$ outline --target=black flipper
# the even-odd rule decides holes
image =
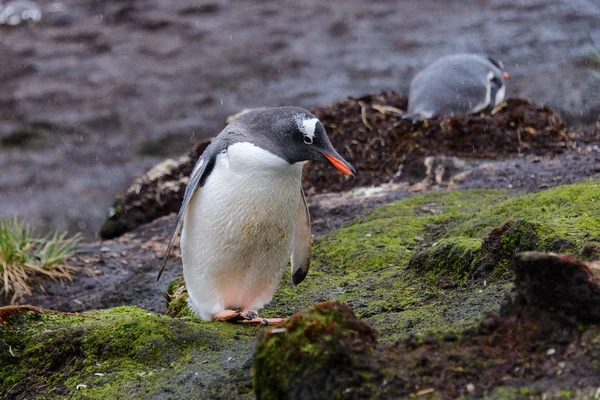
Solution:
[[[301,196],[296,218],[296,225],[293,240],[293,248],[291,256],[291,266],[292,282],[296,285],[303,281],[307,274],[310,266],[311,248],[312,241],[310,216],[304,193],[302,187],[300,187]]]
[[[414,121],[420,121],[424,119],[422,115],[418,113],[406,113],[401,116],[401,119],[405,120]]]
[[[165,269],[167,261],[174,243],[175,239],[179,233],[182,225],[184,215],[188,205],[197,188],[202,187],[213,169],[217,155],[226,150],[227,146],[226,142],[217,138],[209,145],[200,157],[190,177],[190,179],[185,191],[184,198],[180,209],[177,215],[174,228],[171,235],[157,280],[158,281]]]

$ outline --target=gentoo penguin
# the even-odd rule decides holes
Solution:
[[[504,82],[509,79],[509,75],[504,71],[504,66],[502,62],[486,56],[477,54],[458,54],[443,57],[429,65],[415,76],[410,85],[408,109],[403,118],[412,120],[440,116],[450,116],[470,114],[492,109],[504,100],[506,87]]]
[[[13,1],[7,0],[2,0],[0,3],[0,24],[4,24],[13,26],[25,22],[40,22],[42,14],[40,8],[35,3],[25,0],[17,0]]]
[[[241,320],[245,322],[265,323],[278,321],[258,318],[257,311],[271,300],[291,256],[292,281],[295,285],[303,281],[308,271],[311,251],[310,218],[301,185],[302,170],[306,160],[328,161],[345,175],[354,175],[354,168],[338,154],[332,146],[321,122],[306,110],[294,107],[254,109],[239,116],[229,123],[207,148],[198,161],[191,175],[159,275],[163,272],[175,238],[181,229],[181,250],[184,275],[191,309],[203,320]]]

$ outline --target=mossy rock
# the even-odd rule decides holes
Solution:
[[[572,256],[538,252],[522,252],[511,258],[510,268],[515,274],[516,296],[514,300],[506,302],[500,314],[490,315],[476,327],[454,334],[449,332],[408,337],[390,346],[378,342],[377,333],[372,326],[358,319],[347,305],[336,302],[321,303],[294,315],[279,326],[269,329],[261,336],[255,352],[254,388],[257,399],[298,399],[359,398],[382,399],[411,398],[429,395],[434,398],[485,398],[516,394],[515,388],[537,385],[538,398],[553,398],[555,393],[573,390],[581,398],[591,398],[600,383],[600,340],[600,274],[600,265],[581,261]],[[556,365],[562,373],[557,374]]]
[[[429,331],[461,330],[473,325],[486,313],[498,310],[503,298],[510,293],[512,286],[508,262],[515,253],[532,250],[569,253],[579,257],[584,249],[600,242],[600,180],[589,181],[526,195],[504,190],[477,190],[437,193],[415,196],[375,210],[338,230],[316,240],[313,247],[313,264],[305,282],[295,287],[286,279],[280,286],[273,301],[263,313],[268,316],[282,315],[324,301],[343,301],[350,305],[358,317],[368,320],[379,330],[382,342],[393,342],[410,334],[423,334]]]
[[[409,266],[418,272],[424,274],[431,273],[450,280],[464,282],[470,274],[473,269],[475,259],[482,246],[482,241],[479,239],[458,237],[456,238],[448,238],[442,239],[434,243],[429,247],[415,253],[409,262]]]
[[[257,372],[254,376],[255,393],[258,399],[276,399],[291,398],[301,399],[344,398],[344,391],[351,389],[357,394],[363,384],[370,383],[371,374],[362,374],[364,360],[369,358],[374,352],[376,343],[376,334],[368,324],[357,319],[349,307],[340,303],[323,303],[296,314],[286,321],[283,326],[272,329],[264,335],[257,348],[254,359]],[[348,347],[352,348],[354,352],[348,352]],[[285,364],[291,368],[282,368]]]
[[[227,368],[235,367],[244,371],[244,363],[251,355],[251,347],[257,332],[256,328],[214,323],[190,322],[148,312],[135,307],[119,307],[113,309],[89,312],[79,315],[65,315],[53,313],[28,311],[17,313],[0,326],[0,397],[47,398],[119,398],[162,399],[167,398],[250,397],[251,386],[246,377],[234,384],[235,377],[227,373]],[[241,352],[235,347],[239,343],[246,343]],[[210,384],[216,380],[223,380],[221,385]]]

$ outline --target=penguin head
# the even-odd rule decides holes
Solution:
[[[510,79],[510,75],[505,71],[502,61],[491,57],[487,57],[487,59],[491,65],[490,70],[488,74],[488,79],[490,83],[491,89],[491,102],[496,105],[503,101],[506,89],[505,86],[506,81]]]
[[[237,122],[245,124],[252,143],[274,154],[292,164],[307,161],[319,161],[328,162],[345,175],[355,175],[355,169],[334,149],[322,124],[315,116],[306,110],[296,107],[278,107],[276,108],[265,108],[253,110],[238,117],[232,124]]]

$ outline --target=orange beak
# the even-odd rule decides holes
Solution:
[[[354,175],[355,172],[351,165],[334,156],[322,153],[331,163],[333,166],[345,175]]]
[[[503,73],[503,77],[505,80],[509,80],[510,79],[510,75],[506,72]]]

